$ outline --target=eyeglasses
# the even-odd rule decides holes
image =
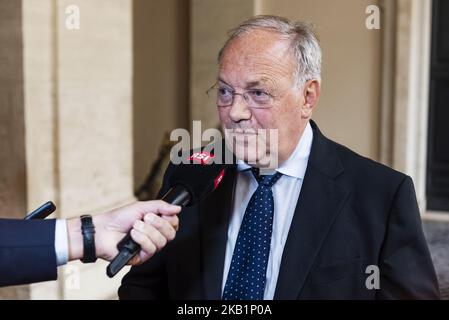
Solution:
[[[261,89],[253,89],[245,90],[241,93],[237,93],[233,88],[217,83],[207,90],[206,92],[209,98],[215,98],[218,107],[225,107],[232,106],[234,102],[236,95],[240,95],[244,100],[249,108],[264,109],[271,108],[274,97],[269,93]]]

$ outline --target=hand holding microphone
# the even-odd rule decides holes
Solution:
[[[134,265],[142,263],[148,259],[175,237],[179,221],[177,215],[181,211],[181,207],[172,205],[160,200],[154,201],[146,201],[138,202],[104,213],[92,216],[93,224],[95,228],[95,257],[110,261],[118,254],[117,243],[127,234],[132,235],[132,239],[142,247],[142,251],[131,260],[129,264]],[[68,261],[83,259],[85,251],[81,229],[81,223],[79,218],[67,219],[68,247],[69,250],[68,255]]]
[[[93,216],[93,222],[95,226],[96,232],[95,240],[96,244],[97,257],[109,261],[111,261],[118,252],[116,244],[127,234],[131,234],[132,239],[143,249],[129,261],[129,265],[136,265],[144,262],[165,246],[167,242],[173,240],[175,237],[179,222],[177,215],[180,211],[181,207],[169,204],[160,200],[152,201],[138,202],[119,208],[113,210],[107,213]]]
[[[225,173],[226,165],[222,164],[208,164],[204,162],[204,153],[195,153],[189,158],[192,163],[177,165],[169,179],[169,183],[171,187],[168,191],[162,198],[165,202],[175,205],[183,206],[189,206],[194,205],[201,200],[218,187]],[[141,247],[137,242],[133,240],[132,234],[129,233],[118,243],[117,248],[120,252],[111,262],[107,268],[107,275],[111,277],[115,276],[127,263],[137,255]],[[213,155],[207,154],[207,158],[213,159]]]

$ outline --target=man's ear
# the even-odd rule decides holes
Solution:
[[[321,87],[320,88],[320,83],[318,80],[314,79],[315,80],[310,80],[305,83],[303,90],[304,99],[304,103],[301,107],[301,117],[305,119],[307,119],[311,117],[313,109],[317,104],[319,99]]]

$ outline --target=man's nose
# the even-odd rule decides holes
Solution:
[[[232,121],[237,122],[239,122],[245,120],[249,120],[251,117],[251,111],[242,95],[236,95],[234,98],[233,104],[231,105],[231,109],[229,115]]]

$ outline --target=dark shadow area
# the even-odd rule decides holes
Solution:
[[[429,210],[449,211],[449,126],[446,124],[449,117],[449,110],[448,106],[449,94],[449,1],[435,0],[433,6],[432,45],[429,100],[428,146],[427,169],[427,205]]]
[[[449,240],[449,222],[433,221],[423,221],[423,227],[431,254],[438,277],[441,295],[441,299],[449,300],[449,252],[448,248]]]
[[[134,188],[138,189],[149,175],[154,163],[157,159],[166,136],[172,130],[176,128],[188,128],[189,118],[188,109],[189,85],[189,1],[181,0],[171,0],[162,2],[141,0],[133,0],[133,146]],[[157,184],[159,171],[153,172],[155,184]],[[166,169],[164,163],[159,168],[162,172]]]

